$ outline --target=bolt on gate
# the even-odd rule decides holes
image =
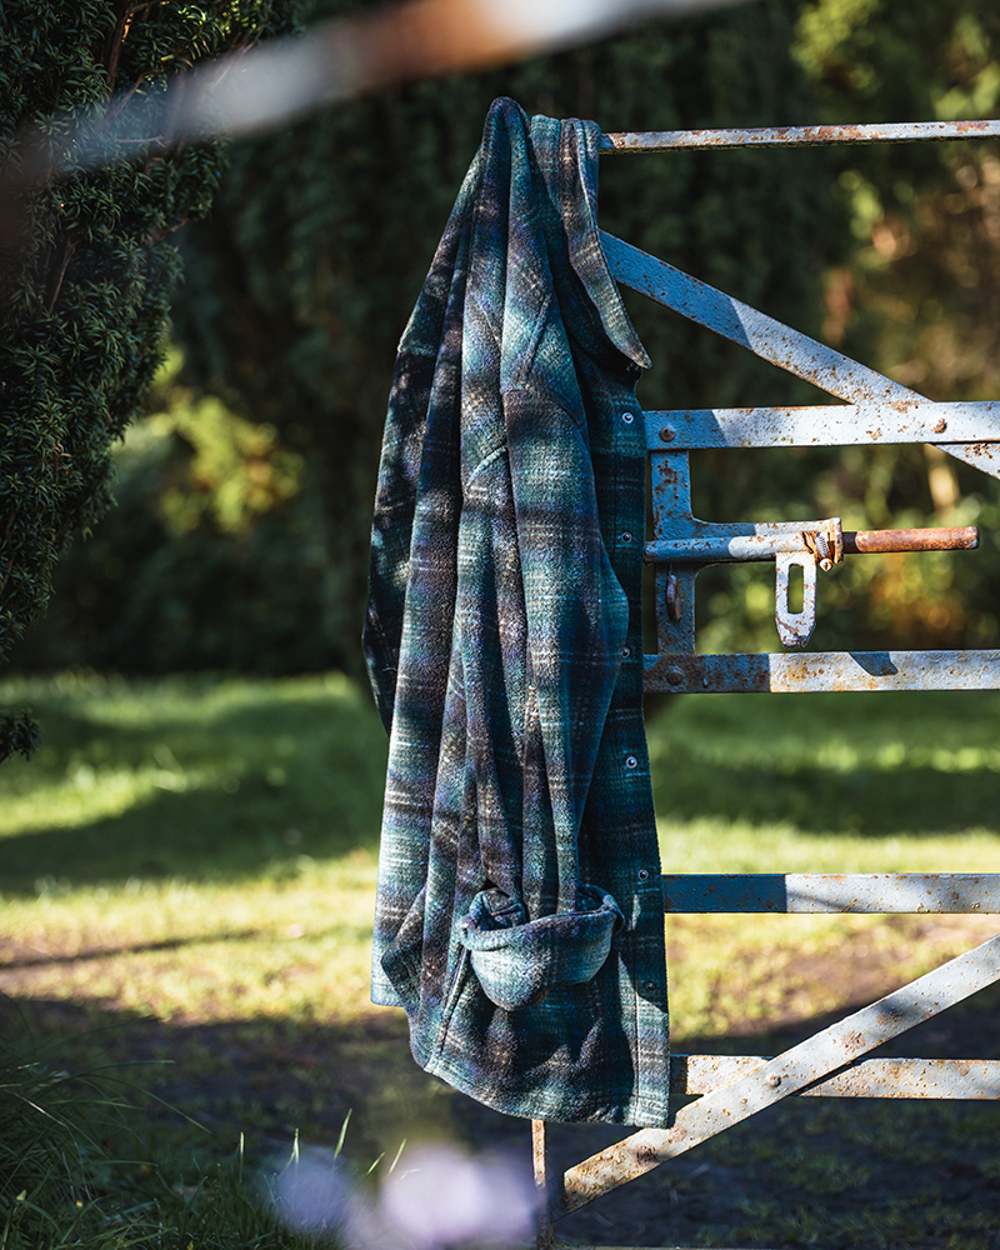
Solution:
[[[604,231],[601,241],[614,279],[841,400],[831,405],[645,412],[654,530],[644,555],[655,567],[656,654],[644,656],[646,691],[709,693],[1000,689],[1000,650],[805,652],[816,621],[818,575],[850,555],[976,548],[977,528],[844,531],[838,517],[761,523],[714,523],[693,515],[689,452],[704,449],[929,443],[994,477],[1000,477],[1000,402],[937,403]],[[545,1121],[531,1122],[535,1178],[545,1203],[538,1250],[555,1246],[554,1226],[562,1217],[790,1096],[1000,1100],[1000,1059],[980,1061],[864,1058],[877,1048],[1000,979],[999,934],[774,1057],[673,1054],[665,1078],[675,1093],[697,1097],[677,1111],[672,1128],[641,1130],[550,1179],[547,1174]],[[1000,874],[671,874],[662,878],[667,913],[1000,913]],[[708,565],[741,561],[775,562],[775,622],[784,651],[770,654],[697,654],[695,648],[696,575]],[[605,134],[601,152],[618,153],[1000,137],[1000,120]],[[802,570],[802,608],[790,607],[789,583],[792,570]]]

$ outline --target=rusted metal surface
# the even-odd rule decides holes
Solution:
[[[930,1099],[984,1101],[1000,1099],[1000,1060],[934,1059],[862,1059],[842,1072],[799,1091],[799,1096],[849,1098]],[[746,1076],[760,1072],[770,1060],[762,1056],[686,1055],[674,1053],[670,1060],[671,1093],[680,1096],[704,1095],[734,1084]]]
[[[879,651],[694,655],[671,654],[645,655],[645,690],[676,693],[780,693],[925,690],[944,691],[1000,689],[1000,650],[933,651]]]
[[[803,531],[802,536],[806,548],[819,568],[828,571],[843,560],[845,551],[844,534],[839,517],[830,519],[828,525],[819,529]]]
[[[695,592],[698,571],[719,561],[776,560],[775,619],[779,638],[787,648],[803,648],[812,636],[816,620],[816,565],[827,571],[845,554],[972,549],[979,544],[975,527],[844,532],[837,517],[822,521],[716,524],[692,515],[689,450],[704,447],[857,444],[897,441],[933,441],[951,456],[1000,477],[1000,403],[936,404],[901,384],[604,231],[601,244],[615,279],[845,402],[841,405],[783,408],[700,409],[646,412],[647,446],[650,452],[654,535],[644,554],[659,565],[656,580],[657,656],[646,658],[648,689],[677,691],[773,691],[991,688],[999,685],[995,652],[900,653],[837,653],[809,656],[695,656]],[[616,136],[624,149],[899,138],[953,137],[998,131],[1000,121],[977,123],[922,123],[867,127],[814,127],[761,131],[693,132]],[[803,607],[793,612],[788,602],[789,576],[797,567],[803,571]]]
[[[655,596],[658,651],[662,654],[674,652],[693,653],[695,649],[695,580],[698,569],[694,566],[670,566],[662,564],[657,567],[655,581]],[[696,531],[696,523],[692,513],[689,456],[687,452],[654,451],[650,455],[650,465],[655,533],[662,533],[665,524],[669,524],[671,534],[681,537],[692,537]]]
[[[645,548],[646,558],[664,566],[656,578],[657,657],[647,657],[647,689],[704,692],[990,688],[1000,685],[994,653],[833,653],[816,657],[746,656],[695,656],[695,593],[697,572],[712,562],[776,560],[775,619],[779,639],[786,648],[803,648],[814,632],[817,609],[816,567],[802,557],[807,552],[825,570],[847,554],[973,549],[979,542],[976,527],[843,532],[838,518],[809,521],[718,524],[693,516],[688,446],[780,445],[780,421],[791,412],[800,414],[791,421],[818,443],[824,424],[838,425],[844,436],[859,441],[858,427],[867,421],[865,438],[899,437],[913,427],[941,438],[950,427],[981,441],[941,444],[948,452],[988,470],[1000,472],[1000,458],[989,439],[996,436],[1000,405],[935,405],[880,374],[610,236],[601,235],[615,276],[704,326],[749,348],[762,357],[852,403],[845,417],[843,408],[698,410],[646,413],[647,444],[650,449],[654,536]],[[793,613],[788,601],[789,575],[795,565],[803,570],[803,607]]]
[[[916,392],[741,301],[602,230],[600,239],[613,276],[620,282],[800,378],[849,403],[869,405],[926,399]],[[945,452],[993,476],[1000,476],[1000,459],[992,443],[939,443]]]
[[[672,914],[759,914],[764,913],[827,914],[919,914],[932,913],[1000,915],[1000,874],[938,873],[824,874],[705,874],[688,873],[663,875],[665,909]]]
[[[980,539],[977,527],[843,531],[839,517],[791,521],[716,523],[694,516],[691,499],[690,452],[683,450],[660,451],[662,427],[654,426],[657,449],[649,452],[654,534],[644,548],[645,559],[657,564],[656,589],[657,655],[646,657],[646,689],[679,693],[802,692],[825,690],[1000,689],[1000,672],[993,652],[828,653],[808,656],[756,655],[696,656],[695,580],[702,568],[718,562],[775,561],[775,622],[779,640],[787,648],[803,648],[813,636],[817,614],[816,566],[829,570],[846,554],[975,549]],[[796,612],[789,605],[789,575],[794,564],[803,570],[803,604]]]
[[[1000,979],[1000,936],[996,936],[870,1005],[851,1014],[771,1060],[729,1086],[716,1089],[679,1110],[670,1130],[642,1129],[566,1171],[560,1217],[680,1155],[776,1103],[836,1073],[873,1050]]]
[[[817,562],[812,552],[794,553],[783,552],[776,555],[775,606],[775,622],[780,641],[786,647],[805,647],[810,640],[815,629],[817,606],[816,602]],[[802,574],[802,607],[794,611],[790,605],[790,578],[794,568],[800,569]]]
[[[782,554],[806,554],[816,551],[808,536],[820,534],[838,518],[822,520],[756,523],[699,523],[699,536],[692,538],[661,539],[646,543],[644,550],[645,558],[653,562],[702,563],[770,561]],[[904,553],[976,549],[980,537],[978,527],[917,528],[842,532],[843,554]]]
[[[659,450],[665,442],[678,450],[687,449],[871,445],[910,443],[1000,443],[1000,402],[939,403],[916,398],[830,405],[717,409],[646,410],[645,417],[648,450]]]
[[[603,155],[637,152],[654,152],[672,150],[698,150],[755,147],[820,146],[844,143],[885,143],[920,141],[947,141],[1000,137],[1000,120],[971,120],[860,124],[838,124],[760,128],[701,129],[686,131],[611,132],[602,135],[600,150]]]
[[[896,553],[976,549],[979,544],[979,527],[967,526],[963,527],[861,531],[844,533],[845,551],[856,553]]]

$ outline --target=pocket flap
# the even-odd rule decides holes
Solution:
[[[488,897],[496,892],[482,891],[476,895],[466,916],[458,923],[461,942],[470,950],[472,967],[487,998],[508,1011],[540,1001],[553,986],[560,984],[580,984],[591,980],[607,960],[615,930],[623,923],[623,913],[609,892],[593,885],[581,885],[578,891],[578,907],[572,911],[560,912],[521,923],[510,924],[512,914],[525,914],[521,903],[512,904],[497,914],[488,904]]]

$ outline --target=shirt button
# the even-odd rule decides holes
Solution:
[[[623,544],[627,544],[631,543],[633,536],[630,531],[623,531],[619,536],[620,540]]]
[[[626,411],[621,414],[621,421],[627,425],[633,424],[634,419],[634,414],[628,411]]]
[[[653,993],[657,987],[655,982],[651,980],[644,981],[644,990],[648,993]]]
[[[622,649],[621,653],[624,658],[630,657],[631,653],[631,647],[628,645],[624,645]]]
[[[639,881],[644,882],[649,879],[650,873],[647,868],[640,868],[637,874]]]
[[[624,763],[626,768],[631,770],[637,768],[639,762],[637,757],[633,754],[629,754],[625,759]]]

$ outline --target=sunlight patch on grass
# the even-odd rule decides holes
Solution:
[[[270,681],[179,679],[143,683],[70,675],[46,681],[7,683],[3,699],[34,703],[48,738],[37,760],[0,769],[0,831],[4,836],[1,986],[9,992],[107,1004],[164,1020],[349,1020],[388,1014],[368,1002],[370,938],[386,742],[368,694],[339,676]],[[1000,871],[996,785],[1000,762],[1000,699],[980,695],[859,698],[707,697],[676,701],[649,716],[648,732],[664,870],[681,872]],[[901,981],[973,942],[986,921],[970,918],[790,917],[672,917],[668,925],[671,1008],[675,1036],[740,1034],[766,1027],[767,1021],[827,1012],[852,998],[852,970],[876,962]],[[838,958],[848,971],[829,975]]]

